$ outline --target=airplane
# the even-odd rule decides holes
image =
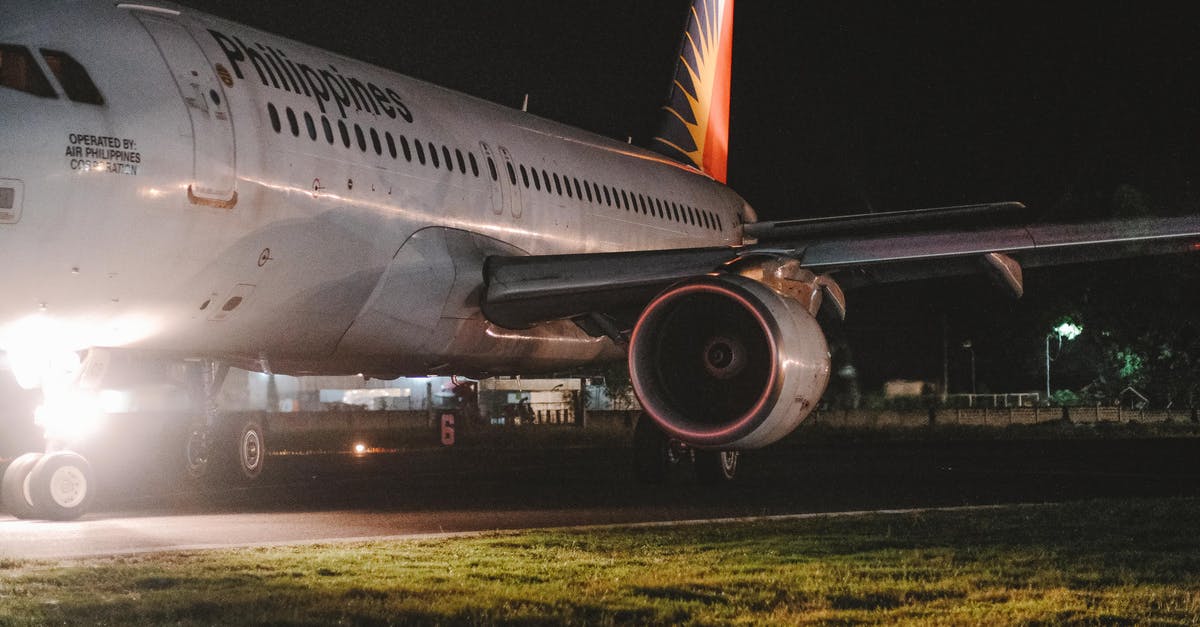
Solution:
[[[47,451],[22,455],[8,466],[0,486],[4,509],[21,518],[72,520],[89,511],[96,475],[74,443],[97,424],[97,390],[156,380],[184,381],[202,401],[178,446],[180,466],[198,477],[225,463],[250,480],[264,468],[265,433],[255,421],[229,425],[213,402],[229,367],[296,375],[360,374],[380,378],[450,374],[476,377],[559,372],[626,358],[644,414],[633,434],[635,475],[658,482],[683,451],[704,480],[725,481],[736,475],[739,452],[769,445],[793,431],[816,406],[829,380],[830,358],[821,321],[846,315],[846,291],[872,284],[982,273],[1019,297],[1024,267],[1195,250],[1200,233],[1198,216],[1052,225],[1022,224],[1020,203],[1011,202],[766,223],[726,182],[733,0],[693,1],[660,131],[645,148],[590,133],[164,1],[14,0],[0,6],[0,284],[0,346],[21,386],[43,390],[37,419],[46,432]]]

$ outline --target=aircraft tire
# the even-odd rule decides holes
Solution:
[[[29,519],[35,516],[33,504],[28,492],[30,475],[34,467],[42,457],[42,453],[28,453],[19,457],[9,464],[0,483],[0,500],[5,511],[20,519]]]
[[[640,483],[649,484],[658,484],[666,480],[672,461],[670,439],[644,414],[638,417],[633,436],[633,462],[635,479]]]
[[[234,423],[229,431],[230,437],[225,438],[224,446],[230,454],[228,469],[232,472],[235,478],[242,481],[251,482],[259,478],[265,466],[268,451],[266,443],[265,432],[261,424],[253,420],[247,420],[242,422]]]
[[[183,457],[182,478],[191,482],[196,482],[205,478],[211,470],[212,465],[210,462],[211,446],[206,429],[198,427],[188,427],[179,440],[179,449],[182,453]]]
[[[71,451],[61,451],[43,456],[32,469],[28,482],[30,499],[37,517],[52,520],[62,521],[75,520],[87,512],[95,493],[95,477],[89,463],[81,456]]]
[[[694,465],[697,481],[704,485],[718,485],[733,481],[736,477],[740,460],[740,451],[699,450],[694,452]]]

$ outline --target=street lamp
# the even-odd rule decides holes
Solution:
[[[1059,349],[1061,351],[1063,340],[1073,340],[1081,334],[1083,329],[1082,325],[1077,325],[1068,320],[1061,323],[1045,336],[1045,351],[1046,395],[1047,403],[1049,403],[1051,397],[1050,384],[1050,369],[1051,357],[1049,348],[1050,344],[1050,339],[1053,335],[1058,337]]]
[[[968,350],[970,354],[971,389],[972,396],[976,394],[976,376],[975,355],[972,340],[967,340],[962,342],[961,346],[964,350]]]

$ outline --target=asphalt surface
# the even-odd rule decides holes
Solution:
[[[569,526],[867,510],[1161,496],[1200,496],[1200,438],[1109,440],[823,443],[792,443],[745,455],[737,482],[717,487],[698,486],[683,465],[665,485],[645,486],[633,482],[629,451],[615,444],[556,446],[541,437],[536,445],[510,441],[494,447],[426,448],[367,454],[272,455],[265,475],[253,486],[221,481],[187,487],[145,468],[108,469],[92,512],[76,523],[21,521],[0,514],[0,558],[27,559],[71,558],[165,550],[337,541],[353,539]]]

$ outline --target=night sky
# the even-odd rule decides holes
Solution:
[[[883,4],[740,1],[735,15],[730,182],[766,219],[904,209],[999,200],[1024,200],[1039,220],[1104,217],[1125,212],[1178,213],[1196,211],[1200,165],[1200,21],[1168,4],[1109,7],[1101,3],[930,2]],[[187,0],[191,6],[513,107],[529,92],[531,113],[645,145],[670,80],[688,0],[530,1],[429,0],[394,2]],[[893,377],[941,378],[941,314],[947,314],[951,344],[974,339],[982,380],[995,389],[1038,389],[1041,374],[1035,369],[1047,303],[1071,302],[1077,285],[1103,273],[1112,284],[1170,280],[1170,264],[1153,262],[1027,273],[1028,298],[1015,304],[976,280],[905,286],[851,294],[849,321],[830,335],[848,338],[865,384]],[[961,388],[964,351],[955,350],[951,386]]]

